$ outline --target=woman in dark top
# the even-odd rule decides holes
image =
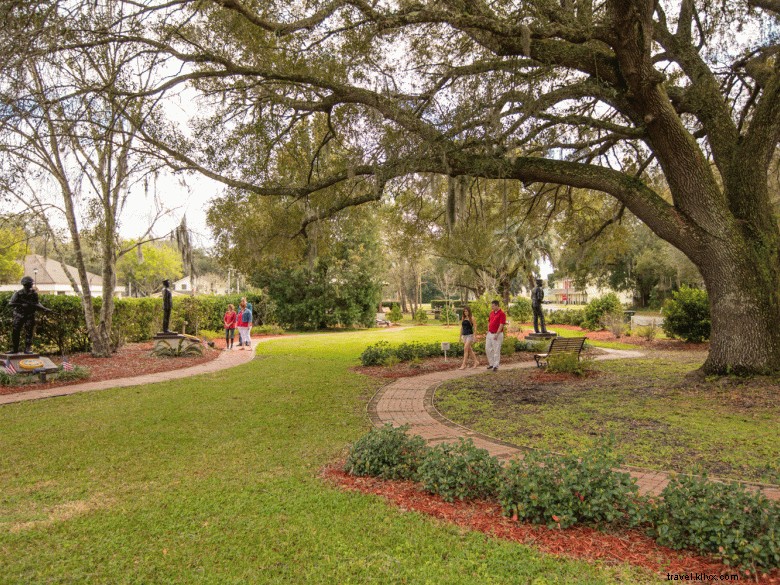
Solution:
[[[461,340],[464,345],[464,352],[463,363],[459,369],[466,369],[469,356],[473,357],[474,364],[471,368],[475,368],[479,366],[479,361],[473,349],[473,345],[475,337],[476,325],[471,309],[466,306],[463,310],[463,319],[461,325]]]

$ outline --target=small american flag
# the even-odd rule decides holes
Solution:
[[[67,356],[63,356],[62,363],[62,369],[65,371],[71,371],[74,369],[74,365],[70,362],[68,357]]]
[[[4,361],[3,369],[7,374],[12,375],[16,374],[17,372],[10,359],[6,357],[5,363]]]

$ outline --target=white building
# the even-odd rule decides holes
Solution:
[[[194,277],[188,276],[171,283],[171,291],[179,294],[224,295],[229,293],[227,278],[220,274],[212,273],[202,274]],[[232,290],[236,291],[236,283],[233,282]]]
[[[596,298],[600,298],[610,293],[615,293],[623,305],[629,305],[633,303],[633,294],[629,291],[615,291],[609,288],[602,288],[590,285],[587,286],[583,289],[575,287],[571,278],[561,278],[555,282],[560,288],[551,288],[545,289],[545,300],[555,304],[572,305],[584,305]]]
[[[66,273],[59,261],[38,255],[27,255],[23,262],[23,276],[32,276],[39,294],[74,295],[80,295],[80,291],[74,290]],[[95,298],[103,294],[102,276],[87,272],[91,295]],[[18,291],[21,287],[19,281],[0,284],[0,291]],[[66,265],[65,267],[78,284],[79,281],[77,268]],[[119,297],[124,296],[124,287],[117,286],[114,290],[114,296]]]

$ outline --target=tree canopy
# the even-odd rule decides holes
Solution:
[[[139,131],[177,168],[198,170],[241,191],[318,203],[304,208],[303,227],[349,207],[380,199],[383,193],[418,173],[519,181],[534,191],[533,207],[551,212],[568,203],[577,188],[603,192],[632,213],[656,234],[683,252],[699,269],[709,292],[714,332],[706,370],[755,372],[780,369],[780,331],[773,325],[780,313],[780,235],[766,183],[780,133],[780,62],[778,58],[778,4],[772,0],[713,2],[702,0],[386,0],[326,0],[309,2],[218,0],[197,2],[175,1],[136,8],[146,24],[141,31],[97,30],[92,41],[141,43],[167,57],[169,74],[146,93],[155,96],[186,84],[197,91],[204,115],[187,131],[162,122]],[[286,163],[290,148],[304,137],[312,139],[297,169]]]

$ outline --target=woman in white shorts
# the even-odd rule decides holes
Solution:
[[[474,364],[471,368],[475,368],[479,366],[479,361],[473,349],[473,345],[475,337],[476,325],[473,315],[469,307],[464,307],[463,312],[463,316],[461,326],[461,340],[464,345],[464,350],[463,363],[459,369],[466,369],[469,356],[473,357]]]

